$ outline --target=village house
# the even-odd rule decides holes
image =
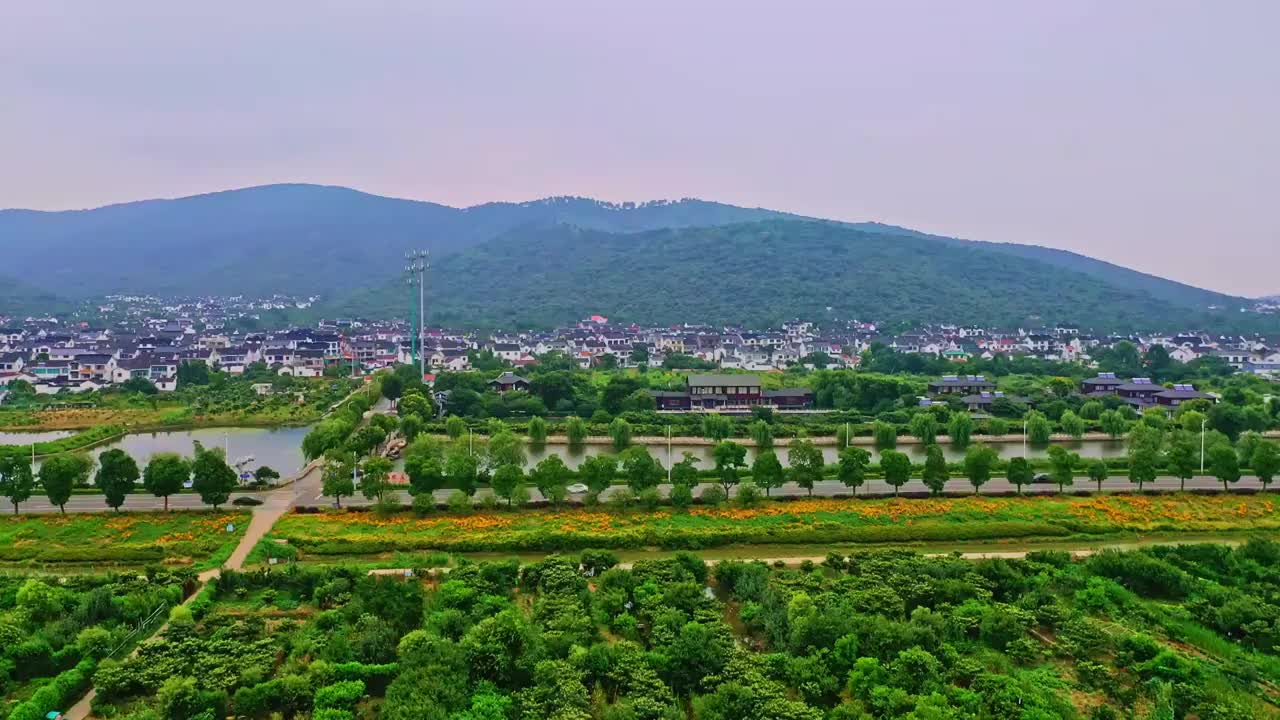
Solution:
[[[961,376],[957,375],[947,375],[936,381],[928,383],[928,392],[930,396],[953,394],[964,395],[969,395],[992,391],[996,388],[995,383],[980,375]]]

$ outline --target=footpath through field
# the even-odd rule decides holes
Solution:
[[[260,540],[266,535],[279,519],[293,507],[298,498],[298,493],[314,492],[319,482],[320,470],[318,464],[308,465],[294,482],[262,495],[263,504],[253,508],[250,524],[239,543],[223,565],[200,573],[198,577],[199,584],[195,590],[182,604],[187,605],[196,598],[208,582],[218,579],[223,569],[236,570],[241,569],[248,555]],[[85,720],[93,717],[90,707],[97,692],[91,687],[86,695],[65,713],[67,720]],[[163,633],[168,627],[167,621],[153,633],[153,637]],[[136,647],[131,655],[137,652]]]

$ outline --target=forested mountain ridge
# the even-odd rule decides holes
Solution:
[[[906,322],[950,322],[1010,326],[1060,322],[1077,323],[1102,329],[1177,326],[1190,322],[1234,322],[1234,316],[1198,311],[1078,272],[979,245],[940,241],[924,235],[871,232],[822,221],[770,220],[716,227],[667,229],[631,234],[617,234],[566,226],[517,230],[441,260],[432,271],[430,300],[433,322],[543,327],[598,311],[620,320],[665,324],[691,321],[764,325],[792,318],[868,318]],[[355,293],[333,310],[347,313],[400,314],[408,303],[402,287]]]
[[[326,307],[368,315],[391,303],[378,297],[393,292],[406,249],[431,249],[439,307],[451,321],[469,323],[468,311],[485,313],[473,321],[564,322],[549,309],[567,309],[563,285],[552,284],[553,292],[507,292],[539,280],[521,268],[542,268],[542,277],[568,280],[581,304],[617,315],[615,287],[629,288],[624,305],[633,316],[688,321],[737,318],[758,320],[827,311],[918,322],[928,319],[962,322],[1033,317],[1085,320],[1095,316],[1107,326],[1151,326],[1181,315],[1188,322],[1211,318],[1227,327],[1256,324],[1229,312],[1253,302],[1163,279],[1066,251],[1033,246],[958,240],[879,223],[842,223],[694,199],[618,204],[568,196],[521,203],[490,203],[464,208],[374,195],[340,187],[282,183],[166,200],[150,200],[75,211],[0,210],[0,274],[21,278],[33,291],[74,300],[113,292],[178,294],[321,295]],[[717,255],[716,233],[702,231],[734,224],[798,222],[794,233],[782,225],[761,226],[769,241],[743,245],[751,231],[735,230],[724,250],[747,253],[748,264],[729,254]],[[678,276],[699,289],[696,304],[673,300],[686,291],[655,280]],[[662,248],[657,256],[630,257],[624,247],[633,243]],[[485,256],[506,252],[523,264],[485,265]],[[556,254],[553,267],[530,255],[541,243]],[[626,278],[612,275],[620,261],[645,270]],[[1054,298],[1044,287],[1082,291],[1085,303],[1071,293]],[[772,288],[767,296],[745,292],[737,283]],[[642,301],[668,308],[638,313]],[[594,266],[606,250],[614,266]],[[848,267],[842,279],[825,262]],[[868,259],[840,250],[849,243]],[[706,277],[690,276],[687,267],[700,267]],[[733,286],[732,297],[722,297],[718,288]],[[474,297],[474,288],[487,288],[487,298]],[[509,278],[510,284],[491,286],[495,277]],[[957,278],[958,266],[977,275]],[[1001,269],[1016,274],[1001,281]],[[473,271],[489,274],[472,282]],[[672,318],[677,308],[690,314]]]
[[[552,198],[524,203],[489,203],[461,209],[427,202],[382,197],[340,187],[309,185],[270,185],[167,200],[149,200],[74,211],[0,210],[0,253],[34,285],[69,295],[86,296],[112,292],[241,294],[284,293],[334,295],[334,288],[354,283],[378,284],[398,272],[406,249],[427,248],[440,258],[517,228],[565,223],[581,227],[628,232],[694,225],[713,225],[783,215],[774,211],[744,208],[693,199],[667,202],[613,204],[582,198]]]

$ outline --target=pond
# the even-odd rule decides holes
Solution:
[[[236,463],[243,460],[244,469],[251,471],[262,465],[270,466],[286,478],[295,474],[303,467],[302,440],[310,428],[304,427],[286,427],[282,428],[211,428],[181,431],[136,433],[127,435],[110,443],[93,448],[89,453],[95,458],[106,450],[119,448],[130,454],[142,470],[153,454],[160,452],[175,452],[188,457],[193,454],[193,443],[198,441],[207,447],[222,447],[226,449],[229,462]]]
[[[0,431],[0,445],[25,445],[38,442],[47,442],[70,436],[76,432],[71,430],[60,430],[58,431]]]

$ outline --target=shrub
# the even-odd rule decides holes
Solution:
[[[700,496],[702,504],[713,507],[721,505],[726,500],[726,495],[723,489],[716,485],[704,488]]]
[[[472,500],[466,493],[461,490],[455,490],[449,497],[447,503],[449,510],[456,513],[461,513],[469,511],[473,508]]]
[[[328,708],[333,708],[349,710],[353,708],[365,694],[365,683],[360,680],[348,680],[338,682],[321,688],[316,691],[313,704],[317,711]]]
[[[414,513],[420,516],[426,516],[432,513],[436,508],[435,500],[433,494],[429,492],[425,492],[414,495],[411,506]]]
[[[681,510],[687,509],[692,504],[693,500],[692,490],[688,485],[682,484],[677,484],[672,487],[669,493],[669,501],[674,508]]]

